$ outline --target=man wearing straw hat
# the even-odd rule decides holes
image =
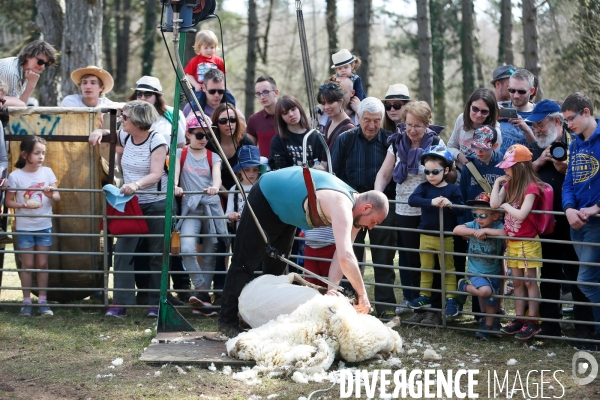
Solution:
[[[61,107],[96,107],[109,105],[113,102],[104,96],[111,91],[114,85],[114,81],[110,73],[103,69],[95,66],[88,66],[88,67],[77,69],[71,73],[71,78],[75,84],[79,87],[81,94],[74,94],[66,96],[61,103]]]

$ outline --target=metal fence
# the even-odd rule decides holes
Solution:
[[[98,225],[98,233],[64,232],[52,232],[51,237],[62,239],[88,237],[103,243],[98,252],[87,249],[70,252],[59,251],[33,252],[26,253],[41,253],[51,255],[84,255],[102,257],[102,269],[91,270],[77,265],[45,270],[50,274],[83,274],[102,275],[101,284],[93,287],[53,286],[47,288],[50,301],[54,297],[53,293],[63,293],[73,292],[89,294],[102,293],[100,300],[95,302],[69,301],[52,304],[52,308],[77,308],[82,307],[104,309],[110,305],[110,293],[122,291],[150,292],[150,289],[114,289],[109,283],[111,274],[128,273],[132,272],[116,272],[111,269],[113,255],[129,255],[162,256],[162,253],[112,253],[112,242],[119,237],[100,230],[100,220],[106,227],[109,218],[106,214],[106,203],[104,200],[103,215],[51,215],[54,221],[69,218],[89,219]],[[395,251],[414,252],[426,252],[439,255],[439,268],[429,271],[440,276],[440,287],[426,290],[441,294],[442,308],[430,308],[426,310],[441,312],[442,318],[441,328],[474,332],[478,330],[453,323],[443,313],[446,294],[462,294],[457,291],[446,291],[445,286],[446,274],[461,276],[480,276],[457,271],[447,271],[444,259],[445,254],[456,256],[469,256],[464,252],[456,252],[444,253],[444,238],[456,236],[450,231],[443,229],[443,212],[440,208],[440,223],[442,227],[440,231],[426,231],[401,227],[378,227],[373,228],[399,232],[404,231],[439,236],[441,251],[426,251],[404,247],[385,247],[366,244],[356,244],[356,246],[388,248]],[[25,252],[19,250],[9,250],[5,248],[0,251],[5,262],[0,272],[0,291],[19,291],[23,289],[37,290],[38,287],[2,286],[2,275],[20,272],[35,272],[41,270],[6,269],[6,255],[17,256]],[[484,275],[495,278],[532,281],[536,283],[547,282],[558,284],[600,286],[600,283],[592,283],[574,282],[567,279],[521,278],[502,275]],[[421,271],[417,268],[411,268],[405,265],[382,265],[358,260],[360,265],[369,268],[384,268],[402,271]],[[570,319],[543,318],[533,316],[517,318],[540,321],[577,323],[583,325],[599,325],[595,322]],[[598,303],[567,301],[559,299],[539,299],[539,303],[566,304],[581,306],[600,306]],[[91,196],[103,192],[99,190],[89,189],[73,189],[57,188],[57,192],[76,192],[79,197]],[[590,246],[600,246],[600,243],[587,243],[536,238],[524,240],[570,245],[579,244]],[[366,281],[365,286],[387,286],[398,290],[405,289],[418,290],[422,288],[399,284],[381,283]],[[580,266],[581,262],[558,259],[531,259],[527,261],[537,261],[545,263],[558,263],[566,266]],[[525,297],[518,297],[501,293],[492,297],[508,300],[512,299],[531,300]],[[508,260],[523,260],[517,257],[477,255],[478,257]],[[585,341],[580,338],[536,335],[540,338]],[[192,236],[200,239],[215,236],[234,238],[234,235],[212,235],[200,233]],[[468,311],[466,309],[460,312],[464,315],[482,316],[487,314]],[[13,235],[13,243],[22,233],[12,231],[0,235]],[[19,307],[23,303],[6,301],[1,305]],[[331,260],[292,255],[291,259],[303,258],[324,261]],[[231,252],[209,253],[209,255],[222,256],[231,256]],[[510,319],[517,317],[494,313],[495,317]],[[147,308],[147,305],[127,305],[128,308]],[[157,274],[161,272],[151,271],[135,271],[135,273]],[[182,274],[189,274],[184,271],[170,271],[169,275]],[[216,217],[193,217],[179,217],[205,220]],[[372,304],[383,304],[395,307],[399,304],[381,303],[372,300]],[[179,254],[179,256],[187,255],[202,256],[208,253]],[[595,267],[600,267],[600,259],[599,262],[584,264]],[[474,207],[454,205],[453,207],[472,209]],[[16,214],[3,214],[3,217],[13,218]],[[214,271],[215,275],[226,274],[226,271]],[[220,293],[220,290],[206,290],[206,292]],[[203,192],[185,192],[189,195]],[[194,308],[186,305],[176,308]],[[497,237],[501,239],[515,239],[508,237]],[[391,200],[390,209],[396,202]],[[165,217],[142,217],[148,219]],[[554,211],[554,215],[565,215]],[[296,238],[296,240],[305,240],[305,238]],[[160,193],[147,191],[144,193]],[[157,237],[161,235],[145,235]],[[244,240],[242,236],[236,240]],[[228,218],[224,216],[215,218]],[[541,272],[543,277],[543,266]],[[183,292],[187,290],[177,290]]]

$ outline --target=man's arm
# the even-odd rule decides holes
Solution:
[[[4,104],[4,106],[9,107],[25,107],[26,103],[20,100],[19,98],[10,96],[5,96],[4,99],[6,100]]]

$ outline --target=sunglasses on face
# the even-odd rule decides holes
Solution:
[[[488,218],[490,214],[484,213],[479,214],[475,212],[472,212],[472,215],[474,219],[484,219]]]
[[[485,116],[489,115],[490,111],[489,109],[481,109],[473,105],[471,107],[472,112],[476,114],[479,113],[483,116]]]
[[[140,97],[148,98],[152,97],[154,94],[154,92],[146,91],[136,91],[135,94],[137,98],[142,98]]]
[[[207,138],[207,136],[206,134],[201,132],[197,133],[189,132],[194,135],[197,140],[204,140],[202,139]]]
[[[406,104],[402,103],[397,103],[389,104],[391,103],[386,103],[384,106],[386,111],[390,111],[393,107],[394,110],[399,110]]]
[[[236,117],[231,116],[228,118],[219,118],[217,121],[219,124],[224,125],[228,123],[228,122],[232,123],[236,123],[237,121]]]
[[[225,90],[223,89],[210,89],[206,91],[213,96],[215,93],[219,93],[217,94],[222,95],[225,93]]]
[[[37,57],[36,56],[37,61],[37,65],[47,67],[50,65],[50,62],[44,61],[44,60]]]
[[[424,174],[428,176],[430,174],[435,176],[444,171],[444,169],[442,168],[438,169],[430,170],[426,169],[424,170]]]
[[[121,116],[121,120],[126,121],[130,118],[126,115],[124,114],[123,114]]]
[[[511,88],[509,88],[507,89],[510,94],[515,94],[513,93],[517,92],[521,95],[524,95],[528,93],[529,91],[530,90],[525,90],[521,89],[519,90]]]

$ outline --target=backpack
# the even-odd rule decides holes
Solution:
[[[528,216],[535,227],[539,235],[549,235],[554,232],[555,224],[555,219],[553,214],[538,214],[530,213]],[[545,187],[541,194],[540,198],[541,202],[538,211],[552,212],[553,211],[554,194],[553,189],[548,183],[544,183]]]
[[[180,175],[183,168],[188,152],[188,147],[186,146],[182,148],[182,150],[180,158]],[[206,149],[207,151],[207,159],[209,166],[209,168],[212,175],[212,154],[213,154],[210,150]]]

